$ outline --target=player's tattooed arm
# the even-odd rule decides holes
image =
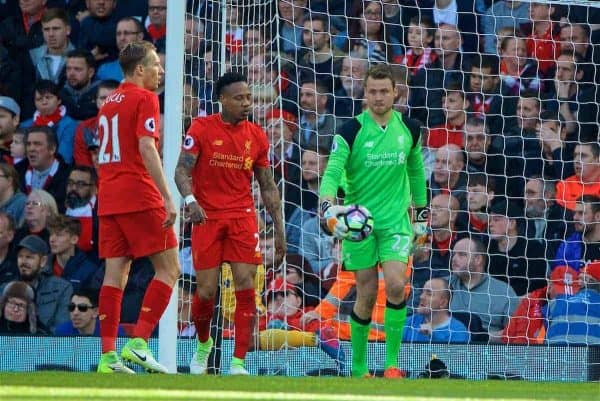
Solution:
[[[196,163],[197,155],[192,154],[187,152],[181,152],[178,161],[175,171],[175,177],[174,177],[176,185],[183,198],[191,194],[192,194],[192,188],[191,173]]]
[[[282,211],[282,207],[280,194],[274,181],[270,168],[255,168],[254,173],[255,177],[259,184],[261,193],[261,197],[266,208],[273,221],[275,232],[275,240],[276,264],[280,263],[285,255],[286,251],[286,245]]]

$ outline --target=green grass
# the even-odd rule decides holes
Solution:
[[[325,378],[253,377],[233,377],[174,375],[145,375],[131,376],[84,373],[41,372],[37,373],[0,373],[0,401],[17,401],[110,400],[167,401],[220,400],[286,400],[309,401],[431,401],[435,400],[450,401],[468,400],[489,401],[553,400],[560,401],[583,400],[600,401],[600,383],[538,383],[518,381],[409,380]]]

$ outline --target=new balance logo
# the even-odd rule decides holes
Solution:
[[[374,146],[374,142],[372,141],[368,141],[370,142],[366,142],[364,145],[364,148],[373,148]]]
[[[138,353],[134,350],[132,349],[130,349],[133,355],[134,355],[143,362],[147,361],[145,360],[147,359],[145,355],[142,355]]]

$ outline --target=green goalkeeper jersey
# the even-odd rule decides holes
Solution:
[[[404,216],[412,201],[416,207],[423,207],[427,205],[426,179],[421,150],[420,122],[404,117],[401,113],[394,111],[385,129],[378,125],[366,110],[343,126],[335,136],[327,167],[323,177],[320,189],[321,198],[328,197],[335,197],[345,171],[346,176],[345,195],[345,204],[361,204],[372,212],[376,229],[389,227]]]

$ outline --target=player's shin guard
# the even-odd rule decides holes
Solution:
[[[196,293],[193,297],[191,309],[191,314],[197,333],[198,340],[202,343],[206,343],[209,339],[210,335],[210,327],[214,311],[214,299],[200,299]]]
[[[112,286],[102,285],[99,296],[99,314],[102,354],[116,350],[116,339],[118,331],[118,326],[120,321],[121,305],[123,294],[123,290]]]
[[[407,315],[407,310],[405,301],[403,301],[399,304],[393,304],[388,301],[387,300],[384,315],[384,326],[386,337],[386,347],[385,368],[397,367],[397,361],[403,336],[404,327]]]
[[[357,316],[353,311],[350,318],[351,334],[352,356],[352,376],[357,377],[362,377],[368,373],[367,356],[368,339],[370,328],[371,319],[363,319]]]
[[[172,292],[172,287],[161,281],[156,279],[153,279],[146,290],[137,323],[133,331],[133,336],[141,338],[147,341],[160,319],[169,302]]]
[[[235,343],[233,357],[243,360],[249,348],[249,346],[252,336],[252,331],[254,328],[254,323],[256,311],[255,290],[252,288],[236,291],[235,290],[236,306],[234,319],[235,331]]]

